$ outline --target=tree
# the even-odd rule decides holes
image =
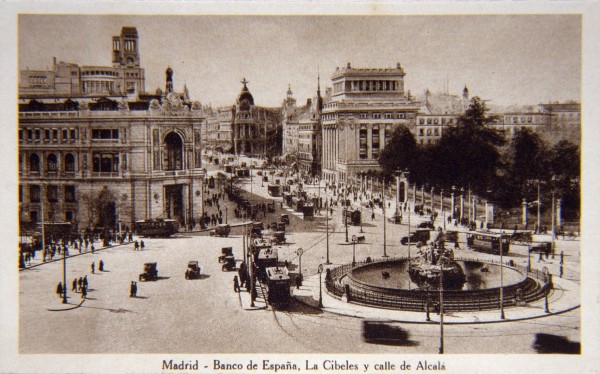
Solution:
[[[404,170],[408,169],[412,173],[416,173],[419,168],[420,152],[413,135],[408,128],[404,126],[400,126],[394,129],[388,142],[382,151],[379,157],[379,163],[383,171],[384,175],[388,176],[393,175],[396,170]]]
[[[486,114],[488,110],[484,102],[478,97],[474,97],[465,113],[458,118],[457,126],[450,128],[444,132],[440,141],[430,151],[427,160],[428,175],[433,183],[445,188],[453,185],[464,186],[469,186],[475,191],[482,195],[486,194],[490,188],[493,188],[498,178],[497,172],[502,165],[499,151],[499,147],[505,143],[503,137],[487,125],[496,121],[496,116],[490,116]]]
[[[554,187],[558,197],[562,198],[565,214],[568,219],[577,219],[580,208],[580,200],[581,196],[580,191],[581,164],[580,151],[579,146],[567,140],[562,140],[553,147],[549,153],[549,168],[553,178]]]

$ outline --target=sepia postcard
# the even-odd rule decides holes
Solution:
[[[527,372],[562,373],[600,371],[598,254],[596,249],[598,126],[598,2],[340,2],[238,2],[170,1],[61,1],[7,1],[0,5],[4,34],[2,45],[3,189],[1,299],[0,372],[270,373]]]

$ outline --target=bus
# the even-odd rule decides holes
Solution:
[[[499,255],[500,253],[500,248],[502,248],[502,254],[504,255],[508,254],[510,246],[510,235],[491,232],[474,232],[472,231],[467,233],[467,247],[476,251],[489,253]]]
[[[150,219],[146,220],[140,220],[135,222],[134,229],[137,235],[147,237],[169,237],[174,234],[178,232],[179,228],[178,221],[174,219]]]
[[[285,308],[290,304],[291,298],[291,293],[290,289],[291,281],[287,268],[283,267],[269,267],[265,269],[266,276],[265,277],[265,283],[267,290],[267,302],[275,309]]]

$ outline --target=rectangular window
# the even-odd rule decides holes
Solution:
[[[32,130],[28,130],[27,132],[28,136],[28,140],[32,140],[33,138],[33,132]]]
[[[439,134],[439,130],[438,129],[434,129],[434,135],[438,136]]]
[[[58,131],[59,130],[55,129],[53,131],[52,129],[52,134],[53,140],[58,140]]]
[[[44,136],[46,140],[50,140],[51,136],[50,135],[50,130],[45,130],[44,132]]]
[[[75,202],[75,186],[70,185],[66,185],[64,189],[65,195],[65,201],[68,202]]]
[[[101,154],[96,152],[93,156],[93,172],[101,172],[105,173],[112,172],[118,172],[119,158],[118,154],[104,153]]]
[[[70,132],[70,136],[71,140],[75,140],[77,138],[77,134],[75,129],[71,129]]]
[[[30,198],[30,202],[35,203],[39,203],[41,199],[40,200],[41,195],[40,194],[40,186],[38,185],[31,185],[29,186]]]
[[[425,123],[425,121],[422,117],[419,121],[419,124],[424,125]]]
[[[92,139],[99,140],[104,140],[119,139],[119,130],[117,129],[93,129],[92,132]]]
[[[65,216],[67,222],[70,222],[74,220],[74,215],[72,211],[66,211]]]
[[[424,136],[424,129],[420,128],[422,129],[419,129],[419,136]]]
[[[41,131],[39,130],[35,130],[35,138],[36,140],[40,140],[41,138]]]
[[[64,129],[62,131],[62,138],[63,140],[67,140],[68,138],[68,130]]]
[[[373,159],[378,159],[379,155],[380,147],[380,130],[378,129],[373,129],[372,134],[372,155]]]
[[[47,197],[49,202],[58,202],[58,186],[48,186],[47,189]]]
[[[359,158],[362,159],[367,159],[367,131],[366,129],[362,129],[360,130],[359,131]]]

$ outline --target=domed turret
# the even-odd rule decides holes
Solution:
[[[241,110],[249,110],[251,106],[254,106],[254,100],[252,95],[249,91],[246,84],[250,82],[248,81],[244,78],[241,82],[244,85],[238,97],[237,102]]]

